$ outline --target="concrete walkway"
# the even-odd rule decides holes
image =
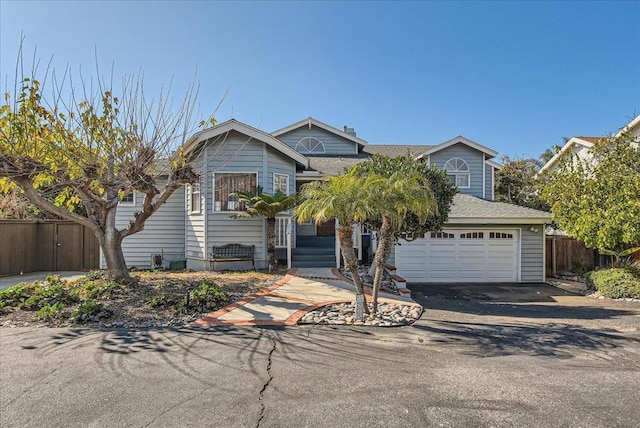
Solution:
[[[351,302],[355,300],[355,287],[335,269],[329,268],[294,268],[289,271],[286,276],[274,285],[229,306],[211,313],[195,322],[195,326],[243,325],[247,326],[274,325],[295,325],[307,312],[332,303]],[[386,301],[392,303],[416,303],[409,297],[390,294],[381,292],[379,298],[380,302]]]
[[[75,271],[55,271],[51,272],[32,272],[20,275],[7,276],[5,277],[0,277],[0,291],[20,283],[31,283],[35,281],[41,281],[50,275],[56,275],[67,281],[74,281],[87,275],[87,272]]]

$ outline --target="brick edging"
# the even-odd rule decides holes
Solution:
[[[228,325],[244,325],[235,323],[240,322],[244,321],[234,321],[233,323],[217,319],[219,317],[233,310],[241,307],[260,297],[270,295],[272,291],[274,291],[285,284],[294,277],[290,275],[291,271],[289,271],[284,277],[274,284],[258,292],[248,296],[243,299],[208,314],[196,320],[189,325],[194,326]],[[250,322],[261,321],[259,320],[255,320]],[[218,324],[218,322],[222,322],[224,324]],[[278,326],[282,324],[274,324]]]

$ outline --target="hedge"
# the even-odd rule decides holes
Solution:
[[[589,272],[586,277],[588,286],[600,292],[601,295],[611,298],[631,298],[640,299],[640,270],[635,266],[624,267],[598,270]]]

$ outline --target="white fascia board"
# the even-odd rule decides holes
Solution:
[[[494,161],[490,159],[486,160],[485,159],[485,164],[493,167],[494,168],[499,170],[503,168],[503,165],[499,164],[499,163]]]
[[[312,125],[351,141],[363,146],[367,145],[367,141],[333,127],[318,120],[311,117],[309,117],[286,127],[277,130],[271,133],[272,136],[277,137],[281,135],[304,126]]]
[[[480,224],[503,225],[530,224],[546,224],[551,222],[551,216],[547,218],[505,218],[489,217],[485,218],[475,217],[463,217],[449,218],[444,227],[451,224]]]
[[[554,166],[565,153],[576,145],[581,145],[590,148],[593,146],[593,143],[586,141],[576,137],[572,137],[561,149],[561,150],[552,157],[538,172],[538,174],[542,173]]]
[[[625,132],[629,132],[636,128],[636,127],[640,126],[640,115],[638,115],[628,124],[622,128],[620,130],[615,136],[618,137],[623,133]]]
[[[190,138],[185,146],[185,153],[189,153],[197,147],[199,143],[224,134],[233,130],[265,143],[294,160],[306,168],[309,168],[309,159],[274,137],[267,133],[232,119],[215,127],[204,130]]]
[[[457,136],[457,137],[430,148],[417,157],[419,158],[434,153],[458,143],[461,143],[473,148],[486,154],[492,157],[496,157],[498,154],[498,152],[494,150],[461,136]]]

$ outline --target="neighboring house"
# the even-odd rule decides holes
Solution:
[[[582,242],[567,237],[563,231],[551,228],[548,228],[549,242],[548,244],[551,249],[552,258],[551,267],[553,274],[560,270],[570,271],[574,269],[570,265],[574,259],[584,258],[584,254],[588,251]],[[593,137],[579,136],[570,138],[564,145],[540,170],[537,174],[551,173],[558,167],[561,158],[568,153],[578,157],[582,161],[591,159],[590,149],[596,144],[607,137]],[[613,137],[618,137],[624,133],[637,137],[636,142],[640,140],[640,115],[638,115],[616,133]],[[562,250],[566,247],[571,250],[572,246],[564,244],[558,248],[556,244],[558,239],[571,239],[576,242],[577,251]],[[598,265],[596,251],[592,250],[594,254],[593,258],[593,263],[587,264],[589,269]],[[557,259],[562,259],[566,265],[556,266]],[[640,253],[634,255],[635,260],[640,260]]]
[[[562,156],[567,152],[572,153],[580,159],[583,160],[588,160],[590,157],[590,150],[592,146],[607,137],[594,137],[578,136],[571,138],[566,142],[558,153],[557,153],[540,169],[539,174],[546,172],[549,173],[553,171],[558,165]],[[638,115],[626,125],[619,130],[614,136],[615,137],[619,136],[624,133],[627,133],[640,138],[640,115]]]
[[[266,221],[258,218],[229,218],[244,208],[228,194],[260,185],[268,194],[278,190],[291,194],[307,182],[342,173],[345,169],[377,153],[389,156],[409,154],[418,160],[447,170],[449,177],[460,189],[443,231],[396,246],[390,262],[396,266],[399,275],[411,281],[466,282],[540,282],[545,280],[544,252],[544,225],[550,221],[549,213],[494,201],[494,173],[501,166],[494,161],[498,152],[461,136],[436,145],[373,145],[362,139],[350,128],[337,129],[313,118],[308,118],[270,133],[251,127],[233,119],[196,134],[188,142],[186,152],[201,175],[200,182],[177,193],[148,220],[144,231],[125,239],[123,246],[128,266],[148,267],[153,254],[181,253],[190,269],[204,270],[209,268],[208,256],[212,246],[237,243],[256,245],[255,265],[262,267],[266,265]],[[278,259],[289,260],[292,266],[336,266],[340,260],[333,220],[317,226],[311,222],[297,224],[284,212],[277,222],[276,240]],[[372,236],[363,226],[354,232],[354,245],[361,260],[367,261],[372,255]],[[125,225],[139,201],[134,200],[118,210],[118,224]],[[243,267],[240,263],[218,264],[219,268]],[[291,247],[287,248],[287,230],[291,230]]]

